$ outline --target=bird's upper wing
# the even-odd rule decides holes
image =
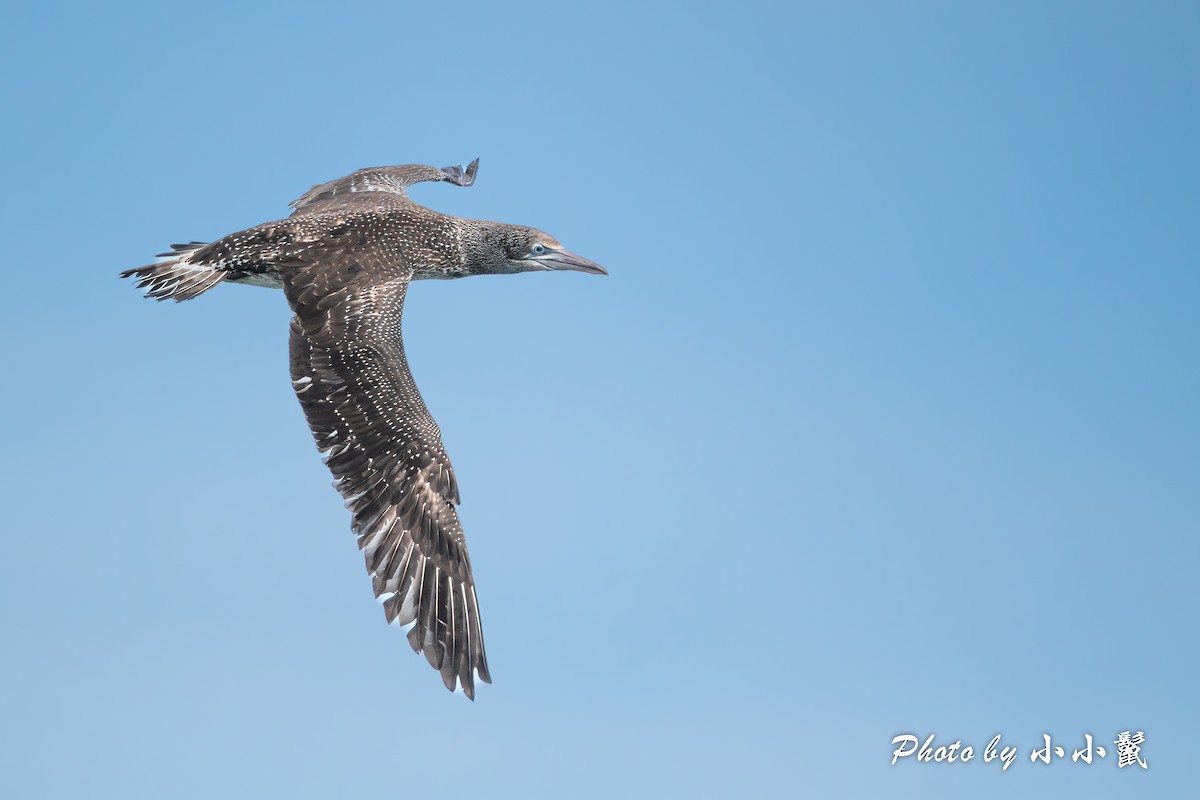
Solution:
[[[285,291],[295,314],[291,323],[290,357],[292,382],[320,450],[352,515],[352,525],[389,622],[414,625],[407,635],[413,649],[424,654],[451,691],[459,680],[468,698],[474,695],[473,671],[490,684],[475,590],[464,536],[455,507],[460,498],[451,464],[444,450],[440,434],[413,381],[401,342],[401,313],[411,267],[405,269],[374,240],[346,232],[279,264]]]
[[[293,216],[330,210],[376,208],[385,209],[413,205],[406,193],[407,188],[416,183],[434,181],[450,182],[460,186],[470,186],[474,182],[479,163],[476,159],[464,169],[458,166],[439,168],[422,165],[409,165],[367,168],[329,182],[313,186],[309,191],[289,204],[294,210]]]

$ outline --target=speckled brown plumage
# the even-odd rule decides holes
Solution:
[[[555,239],[537,229],[447,216],[412,203],[404,190],[418,181],[444,181],[466,186],[474,182],[478,161],[464,169],[413,165],[373,168],[316,186],[293,203],[293,216],[235,233],[209,244],[176,245],[165,261],[124,272],[156,299],[188,300],[225,282],[281,287],[294,314],[290,327],[291,379],[311,430],[352,516],[352,525],[388,621],[412,626],[407,636],[414,650],[423,653],[450,690],[458,685],[473,699],[475,677],[490,683],[473,575],[457,510],[459,491],[441,436],[413,381],[401,341],[401,317],[408,281],[539,270],[573,270],[602,274],[604,269],[563,249]]]

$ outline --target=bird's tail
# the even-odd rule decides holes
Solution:
[[[120,277],[137,279],[139,288],[147,289],[146,297],[158,300],[172,299],[178,302],[194,298],[219,284],[229,274],[211,265],[193,263],[192,258],[199,250],[206,247],[206,243],[192,242],[186,245],[180,244],[172,245],[173,251],[159,256],[170,259],[145,266],[123,271]]]

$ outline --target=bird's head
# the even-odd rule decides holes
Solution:
[[[482,232],[476,253],[474,273],[514,273],[518,272],[574,270],[592,274],[608,274],[603,267],[564,248],[558,240],[546,233],[531,227],[493,223],[487,223]]]

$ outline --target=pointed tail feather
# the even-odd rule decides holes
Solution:
[[[217,285],[226,277],[227,273],[212,266],[191,263],[190,259],[196,252],[205,247],[205,243],[193,242],[186,245],[172,245],[173,252],[159,255],[169,260],[121,272],[121,278],[137,278],[139,288],[147,289],[146,297],[158,300],[172,299],[178,302],[194,298]]]

